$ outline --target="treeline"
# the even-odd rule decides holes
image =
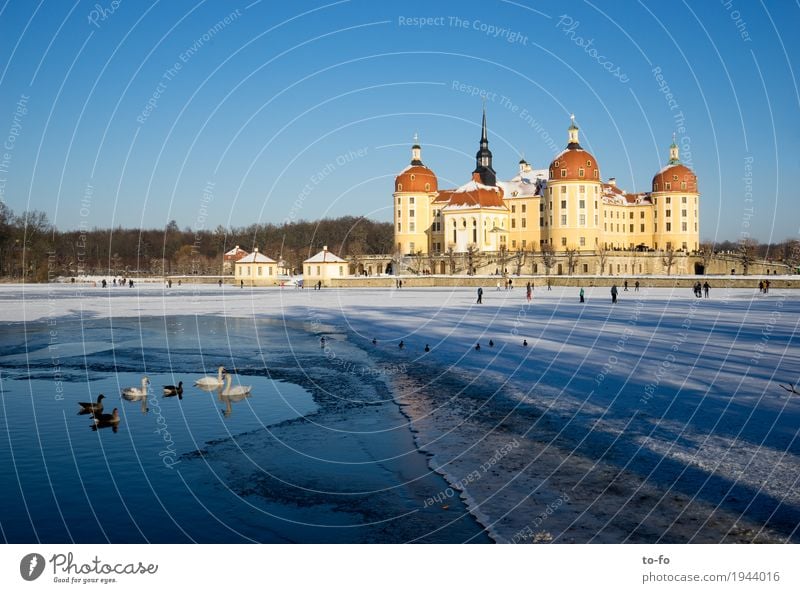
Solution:
[[[164,229],[91,229],[75,231],[60,231],[50,224],[45,212],[33,211],[16,215],[4,204],[0,202],[0,277],[31,282],[42,282],[62,276],[96,275],[121,276],[178,274],[222,274],[223,254],[237,245],[249,252],[256,247],[276,260],[284,260],[290,267],[299,271],[303,260],[321,250],[324,245],[341,257],[390,253],[393,245],[393,224],[351,216],[315,221],[298,221],[280,225],[268,223],[228,229],[219,226],[212,230],[193,231],[190,227],[181,230],[173,220]]]

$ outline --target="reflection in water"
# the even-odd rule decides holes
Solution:
[[[112,428],[113,432],[116,433],[120,422],[120,416],[117,408],[114,408],[111,414],[105,414],[98,412],[94,413],[93,418],[93,423],[91,426],[92,430],[96,430],[106,428]]]
[[[79,415],[91,414],[103,411],[103,405],[102,400],[106,398],[103,394],[99,394],[96,402],[78,402],[78,404],[81,408]]]
[[[226,418],[231,416],[232,412],[232,403],[240,402],[250,397],[250,392],[240,394],[231,396],[232,395],[225,395],[221,388],[218,392],[218,399],[225,404],[225,408],[223,411],[223,413]]]

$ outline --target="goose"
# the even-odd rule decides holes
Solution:
[[[480,351],[481,348],[480,343],[477,343],[475,346],[475,350],[478,351]]]
[[[122,390],[122,394],[125,399],[132,400],[137,400],[142,398],[146,398],[148,394],[148,386],[150,382],[148,377],[144,376],[141,383],[141,388],[135,387],[127,387]]]
[[[163,395],[166,396],[176,396],[174,395],[182,396],[183,391],[182,382],[180,380],[177,386],[173,385],[167,385],[163,386]]]
[[[81,408],[79,414],[83,414],[92,413],[102,412],[103,408],[102,400],[106,397],[101,393],[98,397],[96,402],[77,402]]]
[[[424,350],[426,352],[430,352],[430,348],[428,344],[426,344]]]
[[[94,415],[93,419],[95,424],[99,426],[108,425],[112,425],[120,423],[120,418],[119,413],[117,408],[114,408],[111,414],[106,414],[98,413]]]
[[[528,343],[526,339],[524,339],[523,342],[523,346],[526,347],[528,346]]]
[[[223,374],[225,370],[223,366],[218,367],[218,377],[208,376],[203,377],[195,381],[194,385],[200,387],[212,387],[210,388],[222,387],[224,383],[223,378]]]
[[[225,380],[225,389],[221,392],[220,396],[230,397],[234,397],[239,396],[246,395],[250,393],[252,388],[251,386],[241,386],[241,385],[233,387],[231,386],[232,380],[231,374],[226,373]]]

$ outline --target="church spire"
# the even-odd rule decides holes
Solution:
[[[492,166],[492,154],[488,147],[488,133],[487,129],[485,104],[484,103],[482,118],[482,128],[479,151],[476,154],[476,168],[473,174],[479,175],[482,184],[492,186],[496,186],[496,174]]]

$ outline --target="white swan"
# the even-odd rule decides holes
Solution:
[[[125,399],[132,400],[136,400],[148,397],[148,386],[150,382],[148,377],[144,376],[141,383],[141,388],[135,387],[127,387],[122,390],[122,394]]]
[[[218,377],[206,376],[199,379],[195,381],[194,385],[199,387],[214,388],[222,387],[224,383],[223,378],[223,374],[225,370],[223,366],[220,366],[218,370]]]
[[[240,396],[245,396],[251,392],[252,386],[238,386],[232,387],[232,376],[226,372],[226,379],[225,388],[220,395],[226,397],[230,398]]]

